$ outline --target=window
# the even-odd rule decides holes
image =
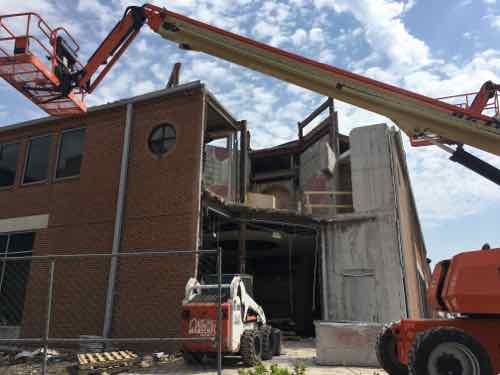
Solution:
[[[52,140],[52,136],[50,135],[37,138],[31,140],[28,147],[28,153],[23,180],[23,184],[27,184],[46,180],[47,176],[49,160],[50,148]]]
[[[0,144],[0,188],[5,187],[13,186],[15,182],[16,174],[16,169],[19,150],[19,144]]]
[[[157,127],[152,131],[149,140],[149,147],[152,153],[156,155],[160,156],[172,150],[175,145],[176,141],[176,132],[174,127],[170,124],[166,124]]]
[[[22,320],[25,302],[26,289],[31,267],[31,259],[25,260],[18,260],[7,262],[0,262],[0,325],[17,326],[21,324]],[[0,234],[0,258],[19,257],[31,257],[35,235],[35,233]]]
[[[431,316],[429,309],[427,298],[427,286],[424,278],[418,269],[417,274],[417,279],[419,288],[419,292],[422,318],[430,318]]]
[[[56,173],[56,178],[65,178],[77,176],[80,174],[80,169],[83,156],[82,157],[85,137],[85,129],[78,129],[63,132],[60,141],[58,157]]]

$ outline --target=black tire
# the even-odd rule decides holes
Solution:
[[[191,365],[197,365],[201,364],[202,360],[202,355],[201,353],[193,352],[183,352],[183,358],[186,364]]]
[[[261,328],[262,346],[262,359],[264,360],[268,360],[272,359],[273,355],[272,337],[272,328],[269,326],[265,326]]]
[[[247,330],[242,334],[240,346],[240,352],[243,362],[247,366],[252,367],[256,365],[261,361],[262,357],[262,337],[257,331],[253,330]]]
[[[282,352],[282,333],[279,329],[273,328],[271,334],[272,351],[274,356],[280,356]]]
[[[409,371],[411,375],[429,375],[429,368],[434,370],[435,373],[455,375],[493,375],[493,371],[489,355],[479,342],[464,331],[453,327],[439,327],[420,333],[417,337],[409,353],[408,364]]]
[[[407,366],[399,361],[397,350],[397,343],[396,338],[392,330],[394,323],[384,326],[377,338],[375,352],[380,366],[390,375],[408,375],[408,370]]]

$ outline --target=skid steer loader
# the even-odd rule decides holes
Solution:
[[[221,308],[222,314],[222,355],[240,355],[244,364],[252,367],[262,360],[266,360],[281,354],[281,332],[267,324],[264,310],[253,300],[253,280],[251,275],[235,274],[237,275],[223,275],[221,288],[222,300]],[[219,296],[219,288],[216,275],[209,275],[201,282],[191,277],[186,286],[182,312],[182,336],[186,338],[215,338],[217,334],[217,307]],[[217,341],[187,341],[182,347],[184,358],[187,363],[200,362],[205,355],[209,357],[217,355]]]

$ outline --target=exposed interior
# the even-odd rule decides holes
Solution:
[[[207,113],[204,160],[204,185],[202,229],[202,248],[223,248],[223,273],[245,273],[254,276],[254,292],[256,301],[263,307],[267,317],[273,324],[293,334],[304,336],[314,335],[313,321],[321,319],[319,229],[311,217],[330,216],[336,212],[352,212],[352,189],[350,185],[349,163],[336,161],[341,154],[346,154],[349,147],[348,137],[339,134],[336,113],[333,108],[333,101],[329,100],[299,125],[298,139],[275,147],[259,150],[252,150],[249,145],[249,136],[244,123],[236,123],[217,108],[218,103],[210,100]],[[199,277],[216,272],[208,257],[199,261]],[[309,125],[315,125],[306,133],[303,129]],[[329,165],[329,158],[333,158],[335,166]],[[335,174],[329,168],[340,168]],[[327,116],[319,117],[329,108]],[[331,191],[343,193],[332,196]]]

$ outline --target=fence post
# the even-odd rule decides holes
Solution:
[[[45,375],[47,374],[48,346],[48,341],[50,333],[51,314],[52,308],[53,290],[54,278],[55,260],[51,258],[49,265],[48,293],[47,300],[46,320],[45,324],[44,343],[43,357],[42,370],[42,374]]]
[[[222,248],[220,247],[218,248],[217,265],[218,287],[218,293],[217,316],[217,374],[220,375],[222,374],[222,305]]]

